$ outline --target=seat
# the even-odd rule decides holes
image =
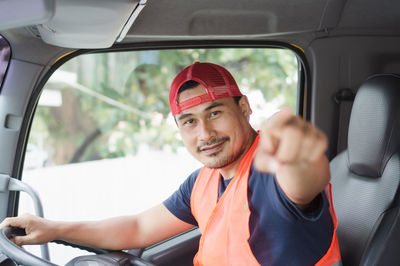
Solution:
[[[331,162],[331,182],[333,186],[333,200],[338,221],[337,233],[341,252],[343,265],[400,265],[400,259],[400,194],[399,190],[400,172],[400,152],[400,76],[393,74],[379,74],[368,78],[359,88],[352,108],[348,133],[348,148],[336,156]]]

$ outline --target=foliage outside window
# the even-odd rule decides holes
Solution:
[[[288,105],[295,111],[297,92],[297,59],[291,51],[277,49],[189,49],[187,50],[171,50],[92,54],[80,56],[72,60],[57,70],[44,89],[42,98],[46,97],[39,104],[32,130],[30,142],[34,142],[51,155],[45,162],[49,165],[55,165],[118,157],[136,154],[139,148],[145,146],[158,150],[163,149],[175,150],[182,145],[175,127],[171,121],[168,100],[169,86],[174,76],[186,66],[196,61],[220,63],[232,72],[244,94],[258,94],[255,102],[250,101],[253,108],[258,110],[261,105],[274,101],[281,105]],[[44,101],[53,97],[53,103]]]

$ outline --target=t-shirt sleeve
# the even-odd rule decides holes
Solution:
[[[284,212],[283,215],[287,215],[289,211],[290,215],[297,217],[297,219],[309,221],[315,221],[319,219],[323,212],[325,208],[329,208],[329,207],[325,193],[322,192],[317,195],[316,200],[318,200],[318,207],[314,210],[310,212],[305,212],[298,208],[298,206],[290,200],[280,187],[275,177],[273,179],[274,184],[274,188],[279,196],[274,199],[280,202],[275,202],[275,204],[285,206],[285,209],[279,208]]]
[[[193,225],[198,226],[197,222],[192,214],[190,201],[191,197],[191,193],[195,182],[200,171],[200,168],[191,174],[170,197],[166,199],[163,203],[166,208],[179,219],[185,222]]]
[[[317,197],[318,203],[318,207],[314,211],[310,212],[304,212],[298,208],[296,204],[291,201],[283,191],[279,185],[274,175],[266,174],[257,172],[257,170],[251,169],[258,175],[263,176],[264,182],[269,182],[269,185],[263,184],[266,186],[267,192],[268,197],[277,212],[281,215],[288,218],[293,217],[299,220],[310,221],[315,221],[319,219],[324,210],[329,207],[325,193],[321,192]]]

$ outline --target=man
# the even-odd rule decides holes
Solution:
[[[28,236],[16,237],[12,240],[19,245],[44,243],[58,238],[78,244],[108,249],[127,249],[148,246],[198,225],[202,234],[198,252],[194,260],[195,265],[314,265],[330,265],[340,259],[335,231],[336,221],[330,201],[330,192],[325,193],[329,180],[329,163],[324,153],[327,146],[326,137],[320,130],[284,109],[268,120],[261,132],[256,132],[248,122],[252,112],[247,97],[242,94],[230,73],[220,66],[209,63],[195,63],[179,73],[172,83],[169,98],[171,109],[185,145],[189,152],[205,166],[192,173],[176,192],[162,204],[138,215],[114,218],[96,222],[54,222],[28,215],[5,219],[0,226],[15,226],[25,228]]]

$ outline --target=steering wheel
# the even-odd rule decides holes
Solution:
[[[11,259],[18,263],[25,265],[35,265],[52,266],[56,266],[56,265],[48,261],[38,257],[28,252],[21,247],[18,246],[11,241],[10,242],[10,238],[17,236],[25,235],[25,230],[20,228],[11,227],[7,227],[0,230],[0,250],[7,256]]]
[[[45,260],[34,255],[13,243],[10,238],[17,236],[21,236],[26,235],[25,230],[21,228],[11,227],[0,229],[0,251],[5,255],[16,262],[24,265],[57,266],[49,261]],[[89,250],[93,252],[100,251],[108,254],[83,256],[78,257],[70,261],[67,265],[83,265],[79,262],[89,262],[87,261],[102,263],[93,265],[120,265],[119,261],[125,265],[150,266],[154,266],[154,264],[128,253],[120,251],[115,251],[113,252],[104,250],[92,249],[77,245],[71,245],[74,247],[80,248],[85,250]],[[70,245],[66,241],[54,241],[59,244]]]

